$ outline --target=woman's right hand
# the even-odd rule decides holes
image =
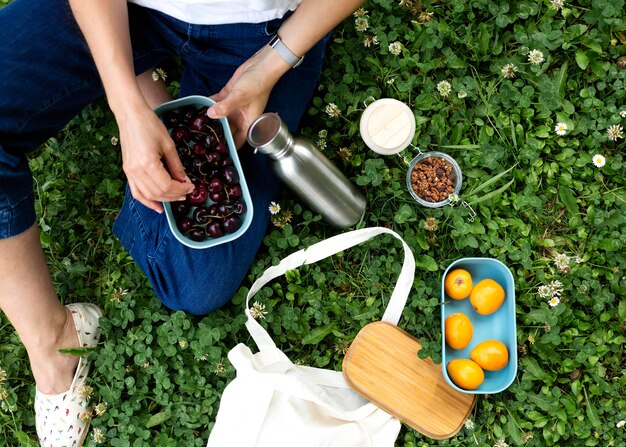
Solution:
[[[142,104],[124,112],[123,116],[116,116],[120,133],[120,141],[122,149],[123,168],[133,197],[146,206],[160,213],[164,210],[161,202],[183,200],[195,187],[186,174],[176,150],[175,145],[162,122],[147,104]]]

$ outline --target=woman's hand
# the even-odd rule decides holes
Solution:
[[[210,97],[216,102],[207,112],[209,117],[214,118],[228,117],[236,147],[240,148],[246,141],[248,129],[253,121],[264,112],[271,91],[277,80],[291,67],[269,47],[265,46],[238,68],[228,82],[221,91]]]
[[[162,122],[150,108],[145,104],[124,115],[122,119],[117,118],[120,131],[120,141],[122,148],[123,167],[133,197],[146,206],[158,212],[162,212],[163,208],[161,202],[181,200],[194,189],[194,184],[188,179],[176,150],[175,145]]]

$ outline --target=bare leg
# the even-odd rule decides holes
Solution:
[[[2,277],[0,284],[0,306],[17,332],[28,353],[33,374],[39,390],[47,394],[55,394],[66,391],[70,386],[79,357],[58,354],[58,348],[78,346],[79,342],[71,314],[61,303],[55,293],[40,243],[38,228],[34,225],[28,230],[14,237],[0,240],[0,270]]]
[[[152,70],[149,70],[137,76],[137,81],[144,97],[151,108],[155,108],[161,104],[172,99],[171,95],[167,92],[165,84],[160,78],[156,82],[152,77]]]

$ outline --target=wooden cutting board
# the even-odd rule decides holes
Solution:
[[[348,384],[364,397],[425,436],[438,440],[450,438],[460,430],[474,406],[477,395],[456,391],[447,384],[443,376],[440,365],[435,365],[431,359],[421,360],[416,353],[422,348],[417,339],[395,325],[385,322],[375,322],[367,325],[360,331],[344,357],[342,368],[343,374]]]

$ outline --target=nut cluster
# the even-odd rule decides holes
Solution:
[[[420,198],[426,201],[434,203],[444,201],[448,196],[454,192],[457,176],[453,169],[452,165],[446,160],[438,157],[429,157],[415,164],[411,174],[411,187]]]

